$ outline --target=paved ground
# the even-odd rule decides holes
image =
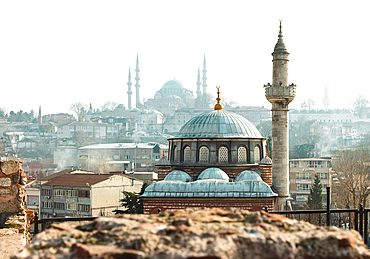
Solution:
[[[7,259],[14,255],[15,254],[25,246],[25,241],[22,234],[11,233],[3,231],[0,231],[0,258],[3,259]]]

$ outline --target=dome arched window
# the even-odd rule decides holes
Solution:
[[[238,149],[238,163],[247,163],[247,151],[246,147],[242,146],[241,145]]]
[[[228,148],[224,146],[223,146],[219,148],[218,157],[219,164],[220,163],[228,163]]]
[[[254,163],[259,163],[261,159],[260,158],[260,149],[258,145],[256,145],[254,149]]]
[[[186,146],[184,149],[184,163],[190,163],[191,161],[191,150],[190,146]]]
[[[173,152],[174,162],[179,162],[178,150],[177,146],[175,146]]]
[[[202,146],[201,148],[200,146],[199,153],[199,162],[202,163],[208,163],[209,159],[209,151],[208,147],[204,146]]]

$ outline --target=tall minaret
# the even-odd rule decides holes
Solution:
[[[288,85],[288,58],[289,54],[283,41],[282,29],[280,20],[280,28],[278,37],[278,41],[275,46],[273,54],[273,71],[272,86],[269,82],[265,87],[265,95],[267,99],[272,105],[272,182],[273,186],[277,191],[279,195],[275,210],[281,211],[286,209],[287,199],[290,196],[289,191],[289,111],[289,104],[295,97],[296,84]]]
[[[42,123],[42,117],[41,108],[41,104],[39,107],[39,111],[38,120],[40,126]]]
[[[200,99],[201,97],[201,93],[202,95],[200,88],[201,83],[200,80],[200,71],[198,66],[198,72],[197,81],[196,85],[197,83],[197,90],[196,95],[197,93],[197,99]]]
[[[328,110],[329,103],[329,99],[327,85],[325,88],[324,98],[323,101],[324,109],[327,110]]]
[[[139,73],[140,71],[139,66],[138,55],[137,53],[136,70],[135,68],[136,76],[135,78],[136,82],[135,86],[136,88],[136,108],[140,108],[141,107],[140,98],[140,94],[139,90],[140,86],[139,81],[140,80]]]
[[[203,81],[203,86],[202,84],[203,90],[203,95],[205,96],[207,93],[207,89],[206,91],[207,86],[206,81],[207,80],[206,73],[207,73],[206,66],[206,62],[205,53],[204,55],[203,70],[202,69],[203,75],[202,79]]]
[[[127,82],[128,88],[128,92],[127,90],[128,98],[128,109],[131,110],[132,110],[132,106],[131,101],[132,96],[131,85],[132,85],[131,80],[131,76],[130,69],[129,67],[128,84]]]

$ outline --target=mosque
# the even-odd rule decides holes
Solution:
[[[213,111],[203,113],[189,120],[180,130],[176,136],[169,139],[169,157],[168,161],[164,155],[157,166],[159,181],[148,186],[142,196],[144,203],[144,214],[158,213],[158,211],[191,208],[216,207],[236,207],[253,211],[267,208],[274,211],[287,209],[289,197],[289,173],[288,123],[289,103],[294,100],[296,85],[288,85],[288,53],[284,42],[280,23],[279,37],[273,52],[273,77],[272,84],[265,85],[265,96],[272,105],[272,153],[273,161],[267,156],[268,147],[267,139],[263,137],[253,124],[240,115],[224,110],[221,101],[219,87],[217,101]]]

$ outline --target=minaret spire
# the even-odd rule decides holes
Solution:
[[[136,108],[140,108],[141,107],[140,98],[140,94],[139,87],[140,89],[139,79],[140,81],[139,72],[140,72],[139,65],[138,55],[137,53],[136,70],[135,68],[136,76],[135,78],[136,82],[135,86],[136,88]]]
[[[203,96],[205,97],[207,93],[207,89],[206,91],[207,86],[206,79],[207,81],[206,72],[207,74],[206,66],[206,62],[205,53],[204,55],[203,70],[202,69],[203,75],[202,79],[203,81],[203,86],[202,84],[203,90]]]
[[[132,104],[131,102],[132,98],[131,100],[132,96],[131,85],[132,85],[131,80],[131,76],[130,69],[129,67],[128,84],[127,82],[128,88],[128,92],[127,90],[128,98],[128,109],[131,110],[132,110]]]
[[[197,86],[197,92],[196,92],[198,100],[200,97],[201,99],[201,95],[200,84],[201,86],[200,77],[200,70],[198,66],[197,84],[196,82]]]

